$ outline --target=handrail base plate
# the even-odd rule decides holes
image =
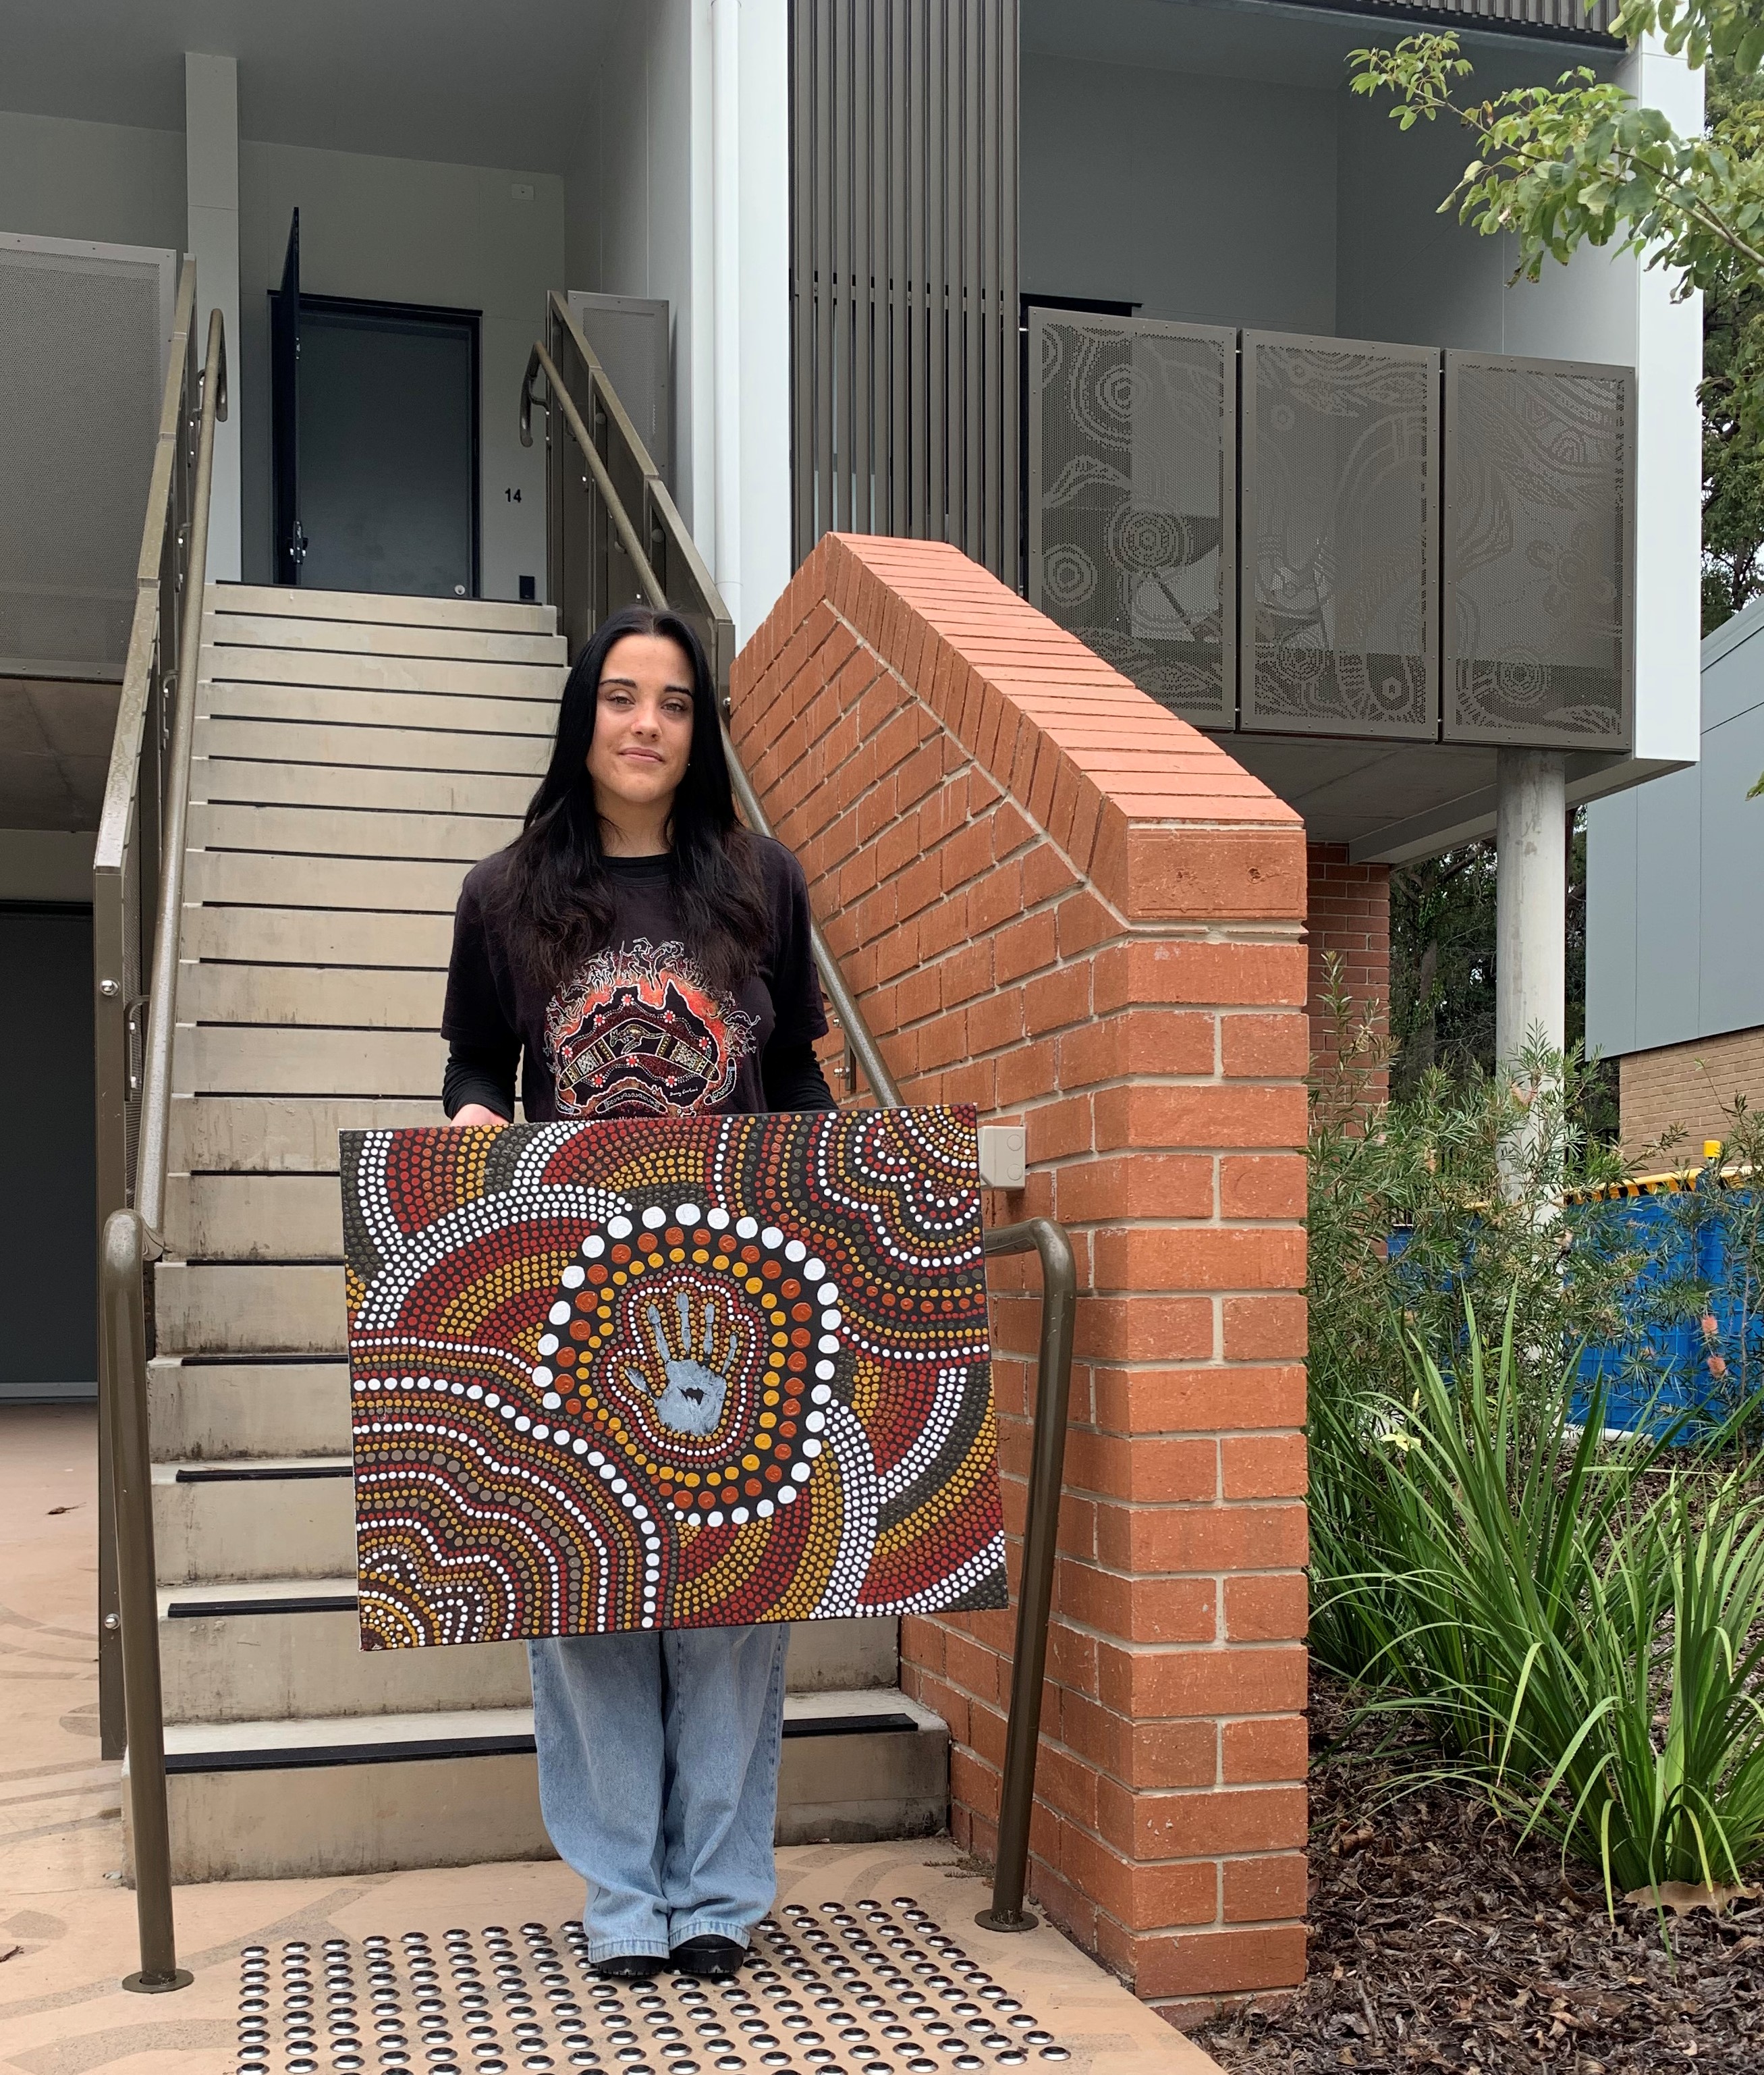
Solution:
[[[132,1993],[151,1994],[173,1992],[191,1986],[195,1975],[189,1970],[178,1967],[168,1975],[137,1972],[123,1978],[120,1985],[123,1990]]]

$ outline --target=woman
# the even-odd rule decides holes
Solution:
[[[451,1048],[443,1100],[455,1124],[498,1126],[512,1117],[517,1063],[530,1121],[833,1108],[812,1048],[827,1027],[810,955],[807,884],[790,852],[738,825],[704,652],[687,623],[671,613],[633,607],[610,618],[592,638],[566,681],[551,763],[515,842],[467,875],[458,905],[443,1029]],[[543,1812],[554,1844],[586,1881],[589,1957],[602,1975],[642,1980],[663,1965],[715,1979],[732,1976],[775,1895],[774,1834],[787,1629],[772,1625],[564,1638],[529,1644]]]

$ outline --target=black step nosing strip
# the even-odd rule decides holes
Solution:
[[[353,1464],[346,1463],[283,1466],[181,1468],[176,1472],[175,1482],[186,1484],[345,1479],[353,1476]]]
[[[165,1764],[168,1775],[317,1769],[354,1765],[432,1761],[510,1755],[533,1756],[535,1746],[531,1732],[474,1737],[468,1736],[372,1743],[263,1749],[238,1751],[167,1753]],[[782,1726],[784,1737],[919,1733],[921,1725],[904,1714],[787,1719]]]
[[[196,1599],[168,1602],[165,1610],[167,1618],[210,1618],[320,1613],[356,1613],[358,1603],[356,1594],[344,1595],[200,1600]]]
[[[342,1353],[262,1351],[258,1352],[219,1353],[207,1352],[169,1353],[163,1359],[187,1368],[215,1366],[245,1367],[266,1365],[297,1365],[347,1369],[347,1356]]]

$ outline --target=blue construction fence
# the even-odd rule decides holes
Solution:
[[[1764,1362],[1764,1294],[1754,1279],[1760,1265],[1746,1240],[1751,1228],[1752,1187],[1707,1169],[1683,1175],[1659,1176],[1572,1195],[1562,1210],[1568,1220],[1613,1221],[1642,1261],[1624,1304],[1627,1331],[1621,1344],[1587,1347],[1580,1356],[1574,1417],[1584,1422],[1601,1385],[1606,1429],[1659,1435],[1679,1427],[1688,1438],[1724,1422],[1736,1410],[1743,1380],[1755,1381]],[[1389,1257],[1398,1259],[1411,1235],[1399,1228],[1390,1236]]]

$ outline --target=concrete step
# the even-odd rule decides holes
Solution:
[[[305,764],[246,758],[204,756],[193,760],[192,799],[202,803],[240,803],[384,810],[430,814],[494,815],[517,818],[523,814],[535,789],[531,777],[483,772],[387,768],[324,763]]]
[[[432,1091],[415,1097],[370,1100],[329,1098],[296,1100],[281,1096],[176,1095],[171,1110],[170,1162],[173,1172],[337,1173],[339,1131],[345,1129],[373,1129],[438,1124],[444,1122],[437,1082]]]
[[[461,861],[369,860],[311,855],[289,856],[254,852],[192,851],[187,859],[185,885],[186,902],[304,909],[426,913],[452,917],[468,865]]]
[[[161,1355],[150,1362],[148,1377],[151,1443],[156,1459],[192,1466],[254,1458],[289,1459],[347,1456],[350,1448],[348,1370],[341,1355],[330,1361],[186,1361],[176,1355]]]
[[[485,1708],[453,1713],[168,1725],[166,1736],[174,1878],[180,1881],[329,1875],[552,1856],[539,1815],[529,1711]],[[846,1841],[936,1834],[948,1818],[948,1729],[936,1716],[896,1690],[792,1696],[787,1699],[776,1837],[780,1844]]]
[[[157,1574],[161,1586],[261,1580],[334,1577],[354,1565],[352,1466],[346,1458],[258,1459],[225,1464],[159,1462],[152,1468],[152,1488]]]
[[[185,963],[180,972],[178,1017],[182,1024],[437,1031],[446,988],[444,971],[230,963]]]
[[[167,1184],[166,1233],[172,1254],[188,1261],[341,1261],[342,1245],[340,1185],[336,1174],[243,1174],[171,1175]]]
[[[475,699],[557,699],[564,687],[564,673],[556,665],[527,662],[452,662],[443,656],[362,656],[346,649],[273,649],[270,648],[233,648],[224,644],[201,651],[201,674],[214,685],[327,685],[343,691],[416,691],[428,698],[438,693]]]
[[[519,831],[519,821],[505,815],[364,811],[345,808],[213,804],[192,806],[189,819],[191,847],[205,850],[273,851],[300,857],[458,860],[468,865],[505,847]]]
[[[447,1048],[435,1031],[272,1029],[241,1025],[180,1024],[174,1043],[174,1088],[183,1093],[227,1095],[280,1094],[368,1100],[429,1096],[439,1108]]]
[[[459,735],[443,728],[370,728],[335,727],[319,720],[296,722],[221,714],[195,727],[195,752],[200,757],[242,757],[249,764],[312,764],[347,770],[386,770],[516,777],[534,785],[550,762],[550,739],[541,735]]]
[[[518,1708],[531,1704],[525,1648],[518,1642],[471,1647],[364,1651],[360,1646],[355,1579],[350,1575],[161,1587],[159,1630],[164,1717],[167,1723],[220,1723]]]
[[[160,1590],[160,1647],[166,1720],[171,1723],[211,1723],[527,1706],[531,1699],[524,1646],[518,1644],[370,1651],[360,1648],[355,1577],[343,1576],[168,1586]],[[786,1683],[792,1693],[875,1690],[899,1682],[898,1623],[888,1619],[853,1619],[793,1624]]]
[[[279,908],[219,907],[186,909],[181,944],[184,959],[278,965],[419,969],[444,978],[450,954],[452,930],[450,915],[386,913],[361,909],[295,909]]]
[[[197,720],[229,718],[274,723],[395,729],[432,730],[486,736],[538,738],[548,746],[555,734],[558,702],[556,694],[523,698],[240,682],[215,679],[199,687]]]
[[[222,582],[209,586],[205,605],[210,616],[266,615],[308,619],[347,620],[361,623],[470,628],[527,634],[556,635],[558,619],[555,607],[488,600],[469,600]]]
[[[214,610],[211,605],[204,621],[204,644],[306,652],[317,651],[562,666],[567,664],[566,644],[561,635],[501,629],[365,621],[352,618],[323,618],[285,613],[255,613]]]
[[[258,762],[456,773],[482,772],[522,776],[531,785],[548,766],[550,735],[452,731],[444,729],[341,725],[224,714],[198,722],[194,740],[196,756],[234,757]]]
[[[300,650],[223,644],[201,651],[200,677],[215,684],[272,684],[342,688],[352,690],[466,695],[481,698],[557,701],[565,674],[557,664],[456,661],[435,657],[362,654],[353,651]]]
[[[173,1261],[159,1263],[155,1270],[156,1351],[168,1355],[341,1354],[345,1351],[346,1325],[342,1267],[303,1263],[194,1263]]]

